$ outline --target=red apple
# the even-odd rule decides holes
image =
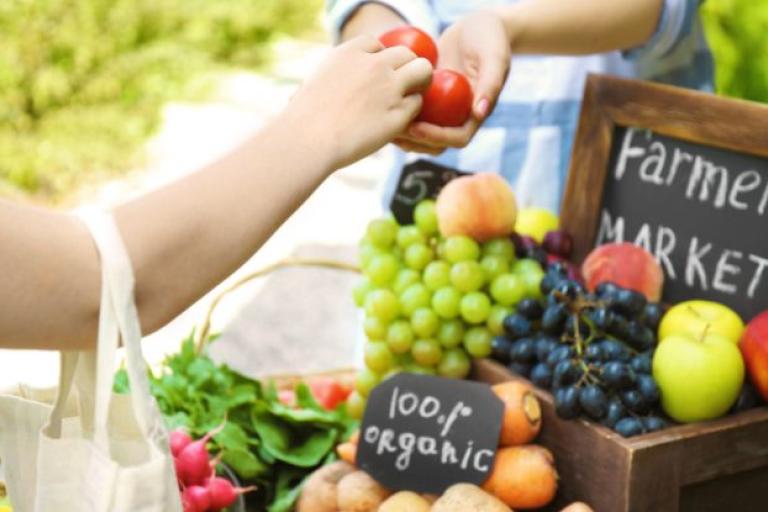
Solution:
[[[739,345],[746,364],[748,374],[753,384],[762,396],[764,400],[768,401],[768,311],[760,314],[750,321],[743,334]]]
[[[664,277],[661,267],[651,254],[643,248],[630,243],[613,243],[600,246],[592,251],[585,260],[582,266],[582,272],[587,288],[592,292],[599,283],[610,281],[622,287],[634,290],[645,295],[648,300],[656,302],[660,299],[663,285]]]
[[[510,186],[501,176],[491,173],[478,173],[468,176],[462,176],[451,181],[441,190],[436,202],[436,210],[440,232],[443,236],[464,235],[481,242],[511,234],[514,228],[517,212],[515,196]]]

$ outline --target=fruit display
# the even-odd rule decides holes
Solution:
[[[651,374],[653,351],[656,345],[655,331],[662,314],[661,305],[649,302],[641,293],[604,282],[591,294],[578,281],[568,278],[566,269],[561,262],[551,264],[540,287],[547,297],[543,304],[537,301],[525,301],[519,304],[516,312],[504,320],[504,333],[493,339],[493,357],[510,366],[514,372],[529,379],[538,387],[553,391],[557,414],[564,419],[573,419],[582,416],[601,423],[626,436],[663,428],[666,424],[659,410],[660,390]]]
[[[473,98],[472,88],[466,76],[455,70],[436,68],[433,73],[431,83],[423,95],[422,108],[416,120],[446,127],[457,127],[463,125],[469,118],[471,114]],[[379,37],[380,42],[386,47],[405,46],[418,56],[429,60],[433,67],[437,67],[438,53],[437,45],[427,33],[413,26],[407,25],[392,29]]]
[[[355,303],[366,311],[363,327],[368,340],[364,348],[365,369],[357,375],[355,390],[347,400],[348,412],[360,418],[369,391],[383,379],[400,371],[434,374],[454,378],[464,378],[469,374],[472,359],[490,355],[492,337],[503,332],[502,322],[522,300],[540,298],[540,283],[544,276],[542,265],[523,246],[517,247],[509,236],[515,219],[515,199],[508,185],[501,179],[488,179],[484,175],[455,179],[455,187],[445,187],[436,201],[424,200],[414,210],[414,224],[401,226],[391,217],[372,220],[360,245],[360,259],[363,277],[353,291]],[[482,243],[464,234],[447,235],[441,231],[446,224],[456,229],[453,233],[484,233]],[[457,190],[472,189],[475,195],[468,201],[462,201],[453,193]],[[457,210],[466,218],[460,225],[453,223]],[[503,212],[504,224],[494,215],[496,211]],[[484,200],[490,197],[496,202]]]
[[[585,418],[602,424],[627,437],[655,431],[677,422],[685,423],[712,419],[755,406],[759,401],[753,387],[744,383],[745,361],[759,364],[764,358],[741,356],[738,345],[740,338],[742,353],[753,351],[756,328],[743,336],[744,324],[736,313],[722,304],[700,300],[685,301],[668,308],[653,300],[660,298],[663,279],[661,267],[644,248],[625,243],[602,245],[588,255],[582,267],[584,284],[571,274],[562,261],[551,261],[541,285],[544,301],[526,300],[518,303],[515,313],[504,319],[504,333],[493,339],[492,357],[537,386],[552,391],[557,414],[564,419]],[[554,231],[542,237],[546,245],[556,239]],[[757,370],[754,381],[761,381]]]

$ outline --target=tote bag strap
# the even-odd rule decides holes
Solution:
[[[106,389],[106,374],[101,378],[103,384],[99,393],[98,368],[114,368],[119,336],[118,324],[115,315],[109,288],[109,281],[106,277],[106,268],[102,263],[101,272],[101,294],[97,340],[97,349],[89,351],[62,351],[58,392],[45,430],[52,437],[57,438],[61,436],[61,428],[63,416],[74,382],[79,390],[79,414],[83,429],[96,431],[97,415],[95,403],[101,401],[103,409],[108,411],[110,396],[110,389]],[[99,422],[104,426],[104,421]],[[102,440],[107,439],[102,435]]]
[[[163,423],[155,402],[151,395],[146,365],[141,348],[141,330],[134,298],[134,277],[131,263],[117,226],[111,214],[98,210],[80,210],[78,214],[89,229],[101,256],[103,289],[108,290],[108,299],[102,296],[102,304],[108,302],[125,349],[126,368],[130,382],[130,395],[134,414],[142,434],[147,438],[167,437]],[[94,417],[94,427],[97,439],[101,437],[106,438],[108,416],[114,372],[114,357],[117,346],[116,338],[112,344],[111,332],[107,332],[109,325],[102,331],[100,322],[99,351],[96,384],[96,397]],[[102,333],[106,337],[102,346]]]
[[[48,433],[53,437],[57,438],[61,436],[61,422],[66,406],[67,401],[71,393],[72,386],[75,376],[75,372],[79,361],[80,352],[76,351],[62,351],[60,354],[60,369],[59,382],[56,396],[53,407],[50,414],[47,429]]]

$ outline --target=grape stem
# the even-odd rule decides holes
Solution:
[[[580,329],[580,315],[577,313],[573,313],[574,323],[574,336],[576,343],[575,345],[576,347],[577,354],[580,358],[583,354],[584,350],[584,342],[581,336]]]

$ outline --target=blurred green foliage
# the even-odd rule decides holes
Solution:
[[[705,0],[701,11],[708,39],[714,53],[716,62],[716,80],[719,93],[757,101],[768,102],[768,0]]]
[[[55,198],[81,184],[139,163],[141,144],[159,123],[162,105],[170,99],[197,97],[208,81],[200,79],[225,66],[258,67],[268,63],[270,42],[282,34],[295,34],[316,28],[322,0],[0,0],[0,188],[10,185],[47,198]]]

